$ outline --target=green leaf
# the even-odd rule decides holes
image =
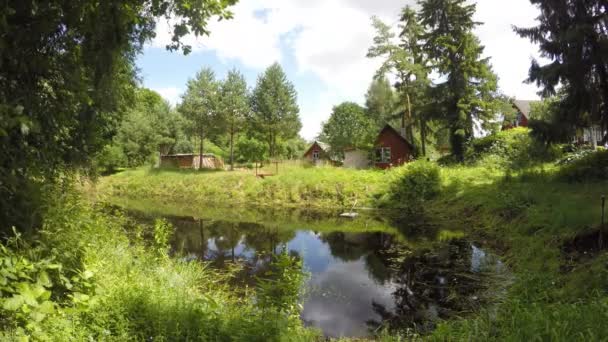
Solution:
[[[18,311],[25,302],[25,300],[23,296],[19,295],[14,295],[14,296],[5,300],[3,304],[3,309],[10,311]]]
[[[48,301],[48,300],[40,304],[39,308],[38,306],[38,311],[47,314],[53,314],[55,311],[55,305],[52,301]]]

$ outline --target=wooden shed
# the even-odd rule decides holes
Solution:
[[[388,124],[380,131],[375,143],[375,166],[379,168],[384,169],[405,164],[413,159],[414,146],[404,137],[404,135]]]
[[[171,155],[161,155],[160,160],[160,167],[167,168],[194,169],[200,169],[200,159],[201,159],[199,154],[175,154]],[[222,159],[217,157],[212,154],[203,154],[203,162],[202,169],[220,169],[224,168],[224,164]]]

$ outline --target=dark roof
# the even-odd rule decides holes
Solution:
[[[395,129],[392,125],[388,124],[386,124],[379,133],[378,136],[382,134],[385,130],[388,130],[393,132],[407,144],[411,147],[413,148],[414,147],[413,144],[400,133],[399,130]]]

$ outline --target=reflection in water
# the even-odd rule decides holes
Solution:
[[[317,232],[303,228],[290,229],[249,222],[232,222],[174,217],[169,219],[176,229],[173,241],[174,255],[189,260],[204,260],[219,268],[235,262],[245,266],[237,281],[252,284],[256,275],[262,274],[271,260],[270,255],[286,246],[290,253],[300,257],[311,276],[307,284],[301,317],[305,324],[319,328],[328,336],[365,337],[381,325],[396,328],[416,328],[422,331],[433,329],[435,320],[448,318],[457,313],[472,309],[478,303],[471,299],[483,286],[481,279],[484,266],[497,264],[484,251],[461,239],[444,242],[431,249],[419,250],[412,241],[421,240],[424,246],[435,246],[432,235],[440,236],[435,228],[400,219],[391,220],[391,230],[402,232],[402,236],[381,232],[352,233],[327,230]],[[306,221],[301,226],[306,227]]]

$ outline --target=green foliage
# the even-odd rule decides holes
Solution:
[[[250,109],[249,96],[246,82],[243,75],[234,68],[228,74],[225,80],[220,84],[220,99],[219,110],[221,119],[229,135],[230,164],[232,170],[234,166],[234,139],[236,134],[241,131],[246,122],[246,119],[250,113]]]
[[[166,257],[170,246],[170,242],[173,232],[173,227],[169,222],[164,219],[157,219],[154,224],[154,244],[155,248],[161,255]]]
[[[570,142],[575,135],[575,127],[564,120],[560,107],[560,97],[551,97],[539,102],[531,103],[530,117],[528,125],[532,131],[531,133],[534,138],[548,146],[557,143],[565,143]]]
[[[119,146],[111,144],[113,145],[106,145],[99,154],[95,157],[96,168],[105,171],[109,173],[113,172],[119,168],[127,165],[127,161],[122,148]]]
[[[532,0],[531,2],[540,8],[537,26],[526,28],[515,28],[516,33],[538,45],[546,64],[542,65],[537,60],[533,60],[529,73],[529,81],[541,86],[545,97],[554,96],[560,93],[560,99],[555,105],[559,110],[561,122],[571,127],[579,127],[601,123],[605,125],[608,121],[608,85],[606,78],[608,59],[604,46],[608,40],[608,32],[603,17],[606,10],[604,1],[594,0],[582,2],[569,2],[565,3],[542,0]]]
[[[591,181],[604,180],[608,179],[608,150],[601,151],[586,153],[583,156],[569,162],[563,166],[558,174],[558,177],[563,180],[581,182],[585,181],[587,182]]]
[[[214,138],[220,133],[221,125],[220,123],[222,118],[219,112],[219,103],[220,99],[219,88],[219,84],[215,78],[215,73],[209,68],[203,68],[194,78],[188,80],[186,93],[183,96],[182,102],[178,110],[188,121],[188,131],[191,136],[198,138],[199,143],[198,154],[204,154],[204,140],[207,138]]]
[[[552,161],[559,157],[560,152],[557,147],[547,147],[533,138],[529,129],[525,128],[516,128],[503,131],[478,139],[474,139],[467,147],[465,159],[468,163],[480,163],[489,167],[507,168],[513,170],[522,169],[543,162]]]
[[[154,37],[157,19],[173,16],[179,19],[172,28],[172,49],[182,48],[186,53],[189,49],[180,39],[190,33],[201,35],[208,33],[206,27],[211,17],[230,18],[227,7],[234,4],[236,0],[204,0],[195,2],[187,0],[132,0],[116,2],[83,1],[13,1],[0,3],[0,56],[0,148],[0,227],[4,230],[13,226],[28,228],[38,223],[29,216],[42,210],[38,198],[41,187],[58,180],[63,174],[64,169],[88,165],[92,158],[110,141],[123,113],[130,104],[135,83],[135,58],[146,42]]]
[[[272,261],[268,270],[264,273],[262,277],[257,277],[257,293],[256,297],[260,306],[264,310],[274,310],[290,319],[291,324],[299,324],[299,314],[301,310],[301,305],[299,304],[300,296],[305,275],[302,269],[303,265],[302,261],[288,254],[285,248],[281,253],[272,256]]]
[[[375,127],[378,131],[394,119],[394,114],[397,101],[396,95],[392,87],[387,78],[382,75],[381,77],[373,80],[368,89],[365,97],[366,101],[365,104],[367,116],[374,122]]]
[[[391,206],[414,209],[420,209],[427,202],[433,199],[440,193],[441,187],[441,183],[440,168],[434,163],[426,161],[415,161],[393,171],[391,175],[392,180],[387,194],[389,203],[393,203]]]
[[[252,93],[251,103],[253,112],[249,120],[253,129],[252,134],[255,133],[259,135],[259,139],[268,143],[268,156],[272,158],[277,156],[277,142],[281,139],[290,139],[296,137],[302,126],[299,115],[299,108],[297,104],[297,93],[292,83],[289,82],[281,66],[277,62],[266,69],[263,75],[259,76],[255,87]]]
[[[236,160],[241,163],[250,162],[260,162],[265,160],[268,158],[266,146],[264,143],[254,138],[248,138],[244,136],[240,136],[238,140],[236,146]]]
[[[327,122],[323,123],[320,139],[329,144],[333,153],[343,153],[344,149],[350,147],[366,149],[371,149],[375,138],[378,132],[373,122],[365,113],[365,109],[355,103],[350,102],[346,102],[334,107],[331,115]]]
[[[425,51],[428,56],[434,72],[443,77],[446,81],[436,85],[433,90],[434,106],[436,112],[442,115],[440,119],[449,128],[450,140],[453,155],[460,161],[464,160],[465,144],[473,137],[474,129],[474,122],[479,122],[484,127],[492,123],[501,104],[496,100],[497,94],[497,78],[492,70],[488,59],[482,57],[484,49],[479,40],[473,33],[474,28],[479,25],[473,18],[476,8],[476,4],[469,4],[464,0],[421,0],[420,21],[426,31],[423,36]]]
[[[273,267],[277,272],[267,290],[282,294],[280,302],[273,302],[269,308],[258,305],[257,294],[251,291],[239,291],[228,287],[229,274],[215,272],[199,263],[190,263],[159,256],[158,251],[165,255],[171,227],[162,221],[156,222],[154,231],[153,250],[140,234],[126,232],[142,230],[141,226],[135,228],[116,211],[110,215],[92,208],[68,191],[59,196],[47,215],[40,237],[31,247],[18,238],[0,248],[0,319],[3,323],[0,329],[0,339],[7,340],[138,340],[256,341],[278,341],[291,339],[314,340],[317,334],[304,329],[297,316],[297,294],[302,281],[301,262],[280,257]],[[261,288],[259,298],[265,297]],[[290,266],[284,271],[279,267]]]

